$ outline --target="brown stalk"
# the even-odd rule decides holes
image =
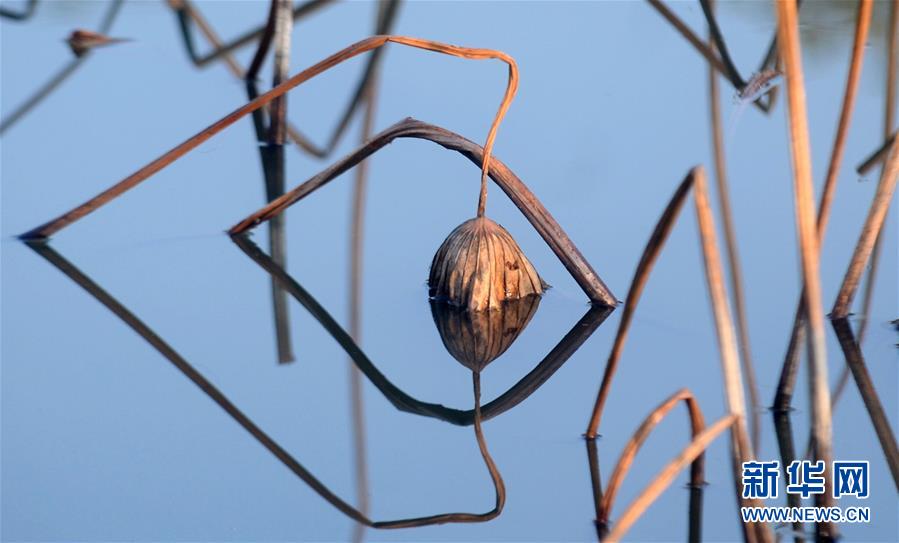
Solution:
[[[236,50],[252,43],[265,34],[268,21],[266,23],[246,32],[226,43],[213,44],[214,50],[205,55],[195,55],[194,62],[198,67],[202,67],[222,57],[230,55]],[[309,0],[292,8],[292,19],[297,20],[309,15],[330,4],[334,0]],[[189,0],[168,0],[170,5],[177,9],[182,5],[187,4]]]
[[[266,201],[270,201],[285,193],[285,165],[284,146],[265,143],[267,131],[265,116],[261,109],[252,113],[254,129],[263,171]],[[292,350],[287,293],[273,280],[271,284],[272,302],[278,358],[279,363],[288,363],[295,360]],[[287,253],[286,246],[285,221],[284,216],[269,222],[269,250],[272,258],[282,267],[286,266]],[[258,96],[255,80],[247,80],[246,84],[249,101]]]
[[[48,81],[31,95],[26,101],[0,120],[0,135],[10,128],[40,103],[70,77],[83,63],[90,55],[91,51],[87,51],[81,55],[72,59]],[[109,5],[98,28],[97,32],[104,35],[108,33],[120,11],[125,0],[113,0]]]
[[[857,173],[861,175],[865,175],[872,169],[883,161],[887,155],[893,142],[894,135],[889,135],[887,139],[882,146],[875,151],[860,163],[856,168]]]
[[[266,24],[260,37],[255,54],[245,74],[244,78],[248,80],[255,80],[264,62],[275,35],[275,27],[279,4],[278,0],[270,0],[270,9]],[[232,55],[226,54],[224,57],[226,62],[233,63],[234,61]]]
[[[711,129],[712,133],[713,153],[718,202],[723,226],[728,263],[730,286],[735,308],[741,361],[749,394],[752,409],[750,413],[751,433],[752,442],[758,447],[760,438],[759,414],[761,410],[761,404],[754,365],[751,353],[748,322],[743,286],[742,271],[739,256],[729,188],[720,107],[719,87],[716,70],[710,65],[708,73]],[[710,3],[707,9],[711,12],[713,7]],[[714,39],[710,37],[710,48]]]
[[[716,238],[714,220],[709,202],[704,169],[698,166],[691,171],[695,179],[694,197],[705,271],[715,324],[724,379],[724,385],[729,412],[738,417],[734,427],[738,454],[741,462],[753,458],[752,445],[746,430],[745,403],[737,346],[736,335],[731,317]]]
[[[888,37],[887,76],[885,98],[884,135],[888,143],[881,148],[883,152],[879,159],[883,160],[897,135],[893,132],[894,126],[896,83],[897,49],[897,26],[899,26],[899,2],[893,1],[890,5],[890,11]],[[882,246],[880,234],[878,235],[871,257],[865,284],[861,308],[861,316],[858,333],[858,344],[863,345],[868,327],[874,289]],[[844,367],[835,385],[832,400],[832,406],[837,404],[848,381],[849,367]]]
[[[701,39],[673,12],[660,0],[648,0],[649,4],[679,32],[707,61],[716,70],[728,79],[733,84],[735,91],[740,91],[746,84],[742,82],[742,78],[734,79],[725,64],[712,48],[710,47]],[[767,111],[767,108],[760,99],[753,102],[756,107],[763,111]]]
[[[484,514],[464,513],[450,513],[388,521],[373,521],[342,499],[319,480],[232,402],[232,401],[148,326],[116,299],[43,241],[30,241],[27,245],[80,286],[139,335],[188,378],[296,476],[330,504],[348,517],[370,527],[380,529],[395,529],[449,523],[485,522],[496,517],[501,513],[505,500],[505,488],[500,474],[487,448],[481,427],[480,388],[477,379],[474,384],[475,400],[474,414],[476,439],[482,456],[495,488],[496,502],[494,509]]]
[[[635,457],[645,441],[656,427],[679,402],[683,402],[689,414],[691,431],[691,442],[699,436],[705,428],[704,418],[696,400],[692,393],[687,389],[681,389],[669,397],[652,411],[644,420],[624,447],[616,465],[610,476],[598,510],[597,522],[603,525],[607,525],[610,519],[611,511],[619,488],[633,463]],[[691,487],[701,487],[704,483],[704,464],[703,455],[701,454],[692,462],[690,481]]]
[[[858,12],[849,72],[847,77],[841,110],[823,189],[818,205],[816,227],[818,247],[823,245],[844,151],[859,84],[873,5],[872,0],[861,0],[858,5]],[[779,383],[774,400],[774,410],[789,410],[795,385],[799,361],[800,347],[804,339],[806,309],[805,304],[805,288],[797,303],[790,339],[781,372]]]
[[[291,0],[271,0],[274,4],[274,71],[272,87],[276,87],[289,77],[290,64],[289,60],[292,26],[293,21],[290,15],[291,7]],[[268,142],[272,144],[283,145],[286,137],[287,94],[274,98],[269,107],[270,115],[270,121]]]
[[[362,325],[361,321],[365,202],[369,163],[364,161],[355,169],[355,180],[352,198],[350,238],[349,333],[354,342],[361,343]],[[358,507],[366,515],[369,511],[368,488],[368,471],[365,452],[366,436],[362,373],[350,360],[349,373],[355,456],[356,492]],[[377,74],[374,74],[363,98],[364,111],[360,137],[360,142],[364,143],[372,136],[377,97]],[[353,541],[363,541],[364,525],[356,522],[353,533]]]
[[[0,5],[0,17],[11,19],[11,20],[22,21],[26,20],[32,17],[36,10],[37,4],[37,0],[28,0],[25,6],[19,11],[10,10],[5,6]]]
[[[278,356],[279,363],[289,363],[295,360],[292,348],[289,318],[289,310],[286,292],[272,281],[272,299]],[[284,188],[285,166],[284,147],[277,145],[261,145],[259,149],[263,164],[267,199],[269,200],[283,194]],[[283,216],[269,224],[269,247],[272,258],[282,266],[286,266],[287,258],[285,224]]]
[[[728,51],[725,41],[715,18],[712,5],[712,0],[700,0],[700,4],[707,22],[708,27],[712,42],[717,49],[723,64],[726,69],[726,75],[736,89],[741,89],[746,86],[746,81],[740,74]]]
[[[787,480],[788,476],[787,468],[796,458],[794,439],[791,420],[791,413],[787,411],[781,411],[773,410],[774,427],[777,439],[781,462],[781,468],[783,480]],[[792,525],[794,536],[793,538],[795,543],[803,543],[806,539],[800,535],[804,533],[804,526],[802,522],[794,522]],[[801,507],[801,497],[795,493],[787,493],[786,497],[787,507]]]
[[[838,319],[848,317],[852,302],[862,275],[870,257],[885,220],[896,185],[897,177],[899,173],[899,138],[895,138],[889,156],[881,175],[875,195],[860,236],[831,313],[831,318]]]
[[[712,441],[725,430],[735,424],[738,418],[734,415],[727,415],[708,428],[699,435],[673,460],[660,471],[650,484],[646,486],[639,496],[635,498],[614,524],[611,531],[604,541],[608,543],[620,541],[633,524],[673,481],[676,476],[686,465],[691,463],[702,454]]]
[[[359,346],[318,301],[269,256],[262,251],[244,235],[232,236],[232,241],[248,256],[294,297],[338,344],[368,379],[396,409],[421,416],[432,417],[455,425],[466,426],[474,424],[474,410],[461,410],[421,401],[405,393],[385,377]],[[589,308],[580,320],[573,325],[571,329],[530,372],[498,397],[483,406],[481,416],[483,420],[489,420],[512,409],[538,390],[586,341],[604,321],[612,311],[611,307],[595,305]]]
[[[586,448],[591,481],[591,487],[593,496],[594,512],[594,519],[598,519],[602,517],[602,511],[601,506],[603,495],[601,476],[601,471],[599,465],[599,458],[595,439],[585,439]],[[597,531],[597,535],[599,539],[603,539],[607,526],[595,520],[595,524]]]
[[[509,82],[498,112],[491,126],[485,146],[486,159],[483,164],[478,209],[482,214],[486,198],[486,179],[489,172],[490,154],[497,129],[517,89],[517,68],[513,59],[504,53],[488,49],[465,48],[432,41],[400,36],[374,36],[355,43],[297,74],[281,84],[222,118],[93,198],[58,217],[32,230],[21,235],[21,239],[44,239],[95,210],[139,184],[243,117],[264,106],[301,84],[348,59],[390,43],[394,43],[469,59],[499,59],[509,64]]]
[[[193,41],[190,36],[190,22],[196,25],[206,40],[216,48],[220,48],[222,44],[221,40],[210,24],[205,19],[190,0],[167,0],[169,5],[178,15],[181,24],[184,41],[188,54],[195,66],[202,66],[194,51]],[[234,58],[227,52],[223,52],[222,57],[226,65],[235,77],[243,79],[245,74],[243,70]]]
[[[736,337],[724,282],[720,256],[717,245],[714,220],[709,201],[704,169],[699,166],[693,169],[695,179],[694,197],[705,272],[719,348],[725,394],[729,411],[736,419],[731,430],[732,462],[733,475],[737,501],[740,506],[751,505],[750,501],[741,497],[741,464],[754,458],[753,446],[746,428],[744,391],[738,354]],[[767,525],[757,523],[753,525],[741,525],[744,531],[744,537],[749,541],[772,541],[772,536]]]
[[[617,368],[629,330],[633,315],[653,267],[673,227],[694,182],[694,175],[691,171],[679,185],[656,225],[646,245],[633,277],[624,306],[622,315],[613,345],[606,364],[602,381],[585,436],[589,439],[596,438],[605,404],[611,389],[611,383]]]
[[[883,451],[897,490],[899,492],[899,448],[894,434],[864,360],[860,345],[855,339],[850,324],[846,318],[832,320],[832,325],[837,335],[848,366],[851,371],[872,422]]]
[[[731,320],[715,236],[714,221],[709,203],[704,172],[700,166],[691,170],[679,187],[659,221],[642,256],[630,288],[621,322],[604,376],[586,435],[589,439],[595,437],[603,407],[629,326],[633,310],[645,285],[650,270],[675,222],[678,213],[691,187],[695,187],[694,192],[703,256],[718,338],[726,394],[730,413],[736,417],[733,432],[734,469],[739,470],[740,462],[753,458],[752,446],[746,428],[742,378],[737,352],[735,331]],[[746,536],[751,540],[770,541],[770,534],[764,524],[747,528]],[[739,480],[739,471],[734,471],[735,485]],[[736,497],[741,501],[739,490]]]
[[[819,250],[815,220],[809,138],[796,5],[792,0],[777,0],[775,4],[778,17],[778,42],[784,67],[789,118],[791,153],[793,159],[795,204],[809,327],[809,377],[812,433],[816,444],[816,458],[829,464],[832,458],[832,434],[830,401],[827,374],[826,345],[823,324],[824,315],[821,300],[821,289],[819,273]],[[817,529],[819,538],[835,538],[838,532],[831,523],[819,523]],[[832,496],[825,493],[816,496],[816,503],[820,506],[833,506]],[[832,488],[832,475],[825,469],[824,478],[826,488]]]
[[[369,57],[355,90],[332,134],[326,145],[319,147],[289,122],[287,126],[287,135],[303,151],[317,158],[324,158],[331,153],[346,130],[362,96],[369,84],[370,78],[379,64],[382,49],[376,49]],[[197,25],[206,39],[212,46],[222,50],[221,55],[214,58],[222,58],[234,76],[240,79],[255,79],[255,74],[252,68],[246,75],[233,57],[227,47],[223,47],[221,40],[196,7],[187,0],[169,0],[169,3],[183,21],[184,39],[190,53],[192,42],[189,33],[189,20]],[[389,33],[401,0],[390,0],[380,5],[376,35],[391,34]],[[262,42],[257,51],[259,65],[256,71],[261,67],[268,45],[262,51]],[[261,41],[271,41],[271,35],[267,37],[263,28]],[[301,16],[299,7],[294,10],[294,18],[298,20]],[[190,54],[192,60],[196,66],[200,66],[195,54]],[[313,11],[302,11],[302,15],[308,14]]]
[[[899,24],[899,1],[893,0],[890,4],[890,12],[888,34],[887,74],[886,81],[884,127],[884,137],[889,140],[895,129],[896,84],[897,54],[897,35]],[[871,264],[868,271],[863,297],[862,310],[862,317],[859,328],[858,339],[860,345],[864,341],[869,321],[870,311],[882,247],[880,234],[878,234],[871,259]]]
[[[451,150],[457,151],[478,166],[482,165],[485,152],[480,146],[454,133],[436,126],[412,119],[406,119],[388,128],[376,135],[367,143],[289,192],[243,219],[228,231],[232,235],[240,234],[278,215],[291,205],[306,197],[353,167],[397,138],[411,138],[426,139]],[[593,303],[609,306],[617,305],[616,299],[552,216],[520,179],[504,164],[495,157],[491,157],[490,176],[519,209],[546,242]]]

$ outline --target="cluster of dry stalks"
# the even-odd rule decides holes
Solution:
[[[788,416],[803,335],[808,343],[811,431],[808,456],[829,462],[832,457],[832,400],[828,385],[823,306],[819,274],[819,248],[823,240],[856,97],[872,10],[871,0],[859,1],[855,37],[839,120],[817,213],[814,208],[810,150],[796,1],[776,0],[777,38],[761,67],[774,66],[785,75],[797,225],[804,284],[773,409],[784,468],[795,458]],[[595,438],[635,308],[655,261],[689,189],[693,185],[708,286],[718,335],[729,416],[718,422],[731,427],[731,446],[737,502],[745,506],[739,483],[741,462],[753,458],[752,444],[758,442],[758,422],[754,422],[752,440],[746,430],[746,409],[738,351],[748,378],[754,419],[759,409],[748,345],[739,265],[730,210],[718,101],[717,72],[726,75],[739,93],[747,85],[731,61],[709,1],[701,0],[712,42],[705,44],[659,0],[648,0],[709,62],[713,150],[721,211],[724,220],[732,290],[735,299],[740,333],[735,332],[720,264],[702,169],[695,169],[679,187],[653,233],[635,273],[586,435],[589,441]],[[598,527],[606,540],[617,541],[646,507],[671,483],[670,470],[683,467],[692,460],[691,486],[702,483],[702,455],[696,448],[706,446],[711,438],[701,433],[702,417],[689,390],[682,390],[652,412],[623,451],[604,496],[596,481],[594,485]],[[830,316],[847,362],[867,408],[898,490],[899,453],[894,435],[864,362],[859,342],[853,336],[848,318],[851,303],[876,247],[899,174],[899,145],[895,136],[892,115],[895,107],[896,25],[897,2],[891,3],[884,145],[858,168],[864,172],[878,162],[884,162],[874,199]],[[615,490],[648,432],[680,400],[687,402],[694,439],[630,505],[606,534]],[[771,541],[774,537],[765,525],[742,525],[746,541]],[[823,522],[815,527],[815,540],[834,540],[839,536],[835,526]],[[867,320],[873,278],[869,277],[863,309],[863,327]],[[834,505],[828,493],[816,497],[817,506]],[[767,104],[755,103],[763,110],[769,110],[775,95],[771,92]],[[801,525],[794,526],[796,541],[804,540]],[[690,540],[698,540],[698,528],[691,522]],[[845,373],[837,385],[845,384]]]
[[[477,361],[474,368],[475,409],[467,414],[413,400],[387,382],[358,348],[362,234],[366,178],[365,159],[397,138],[424,138],[463,155],[482,169],[476,221],[484,221],[488,177],[492,179],[524,214],[595,305],[611,308],[617,300],[546,209],[511,170],[491,154],[497,130],[515,94],[518,79],[515,59],[497,50],[460,47],[411,37],[388,35],[399,2],[384,2],[377,11],[375,36],[355,43],[289,78],[288,74],[291,22],[329,3],[325,0],[312,0],[294,8],[287,0],[272,0],[267,24],[225,44],[189,0],[167,0],[180,21],[188,54],[197,67],[222,59],[235,76],[247,80],[251,100],[93,198],[20,237],[94,295],[142,335],[310,486],[360,525],[387,528],[489,520],[501,512],[505,498],[504,484],[482,438],[481,422],[519,402],[522,396],[481,409]],[[351,376],[356,445],[364,442],[360,369],[400,408],[474,426],[478,443],[496,490],[496,508],[482,515],[457,513],[399,521],[377,522],[368,519],[364,456],[357,457],[358,510],[334,495],[249,420],[212,385],[138,319],[42,242],[150,177],[250,113],[266,151],[261,150],[269,202],[228,230],[240,248],[272,275],[280,360],[291,360],[284,293],[294,295],[344,346],[353,361]],[[597,524],[603,539],[617,542],[686,465],[691,465],[691,513],[700,509],[704,451],[715,438],[729,429],[736,501],[740,506],[760,504],[742,497],[739,484],[741,463],[755,458],[761,406],[751,359],[738,252],[729,199],[719,105],[718,76],[723,74],[740,94],[757,82],[743,76],[730,56],[710,0],[699,0],[708,25],[709,41],[702,40],[660,0],[648,1],[708,62],[715,176],[730,276],[725,279],[704,168],[695,166],[679,185],[653,231],[635,271],[586,433],[594,486]],[[635,310],[653,267],[691,191],[699,228],[698,234],[719,348],[728,412],[708,427],[693,393],[685,389],[676,392],[652,411],[625,447],[602,493],[594,443]],[[783,72],[793,168],[793,184],[803,284],[773,410],[785,467],[795,456],[787,413],[790,406],[802,343],[807,343],[811,428],[809,456],[829,462],[832,455],[831,408],[837,396],[829,391],[823,298],[819,275],[819,258],[858,88],[872,11],[872,0],[859,0],[855,35],[840,116],[817,212],[815,207],[796,1],[776,0],[777,32],[758,70]],[[378,59],[388,42],[470,59],[499,59],[509,66],[508,86],[483,147],[442,128],[408,118],[373,136]],[[351,251],[350,332],[346,333],[284,270],[283,211],[352,168],[356,168]],[[856,341],[847,318],[866,267],[877,258],[878,240],[899,174],[899,140],[893,132],[897,0],[891,2],[887,112],[883,146],[860,166],[861,172],[883,163],[876,193],[830,316],[847,361],[845,377],[851,372],[863,397],[894,478],[899,489],[899,454],[894,436],[864,362],[861,347],[865,320]],[[371,51],[357,88],[326,146],[317,146],[287,121],[287,92],[344,61]],[[642,444],[660,421],[681,401],[686,404],[691,424],[691,441],[612,523],[614,499]],[[510,291],[507,282],[497,291],[477,284],[481,257],[476,232],[448,241],[439,264],[466,286],[464,305],[478,310],[498,305]],[[358,108],[364,107],[362,146],[290,191],[284,191],[282,147],[289,140],[314,157],[330,155]],[[28,102],[3,120],[0,130],[7,129],[73,72],[90,51],[86,50]],[[273,229],[270,258],[242,234],[268,220]],[[522,386],[532,392],[590,333],[575,338],[554,357],[548,371]],[[265,57],[274,48],[273,87],[260,95],[254,84]],[[518,262],[532,282],[529,294],[540,294],[543,285],[523,254],[507,261],[497,256],[498,270]],[[231,57],[233,50],[259,40],[253,61],[246,71]],[[774,541],[769,525],[742,525],[745,541]],[[195,25],[214,50],[206,55],[197,55],[192,34]],[[777,96],[776,88],[753,101],[759,111],[771,112]],[[832,540],[838,535],[834,525],[817,525],[815,539]],[[109,29],[122,2],[113,0],[99,34]],[[868,311],[876,266],[872,266],[864,296],[863,313]],[[503,230],[501,247],[514,253],[517,246]],[[700,538],[700,522],[690,522],[690,540]],[[608,312],[592,320],[591,333]],[[830,505],[828,494],[823,494],[818,505]],[[732,316],[731,295],[736,309],[736,325]],[[453,300],[452,285],[443,294]],[[431,286],[443,285],[439,276]],[[472,243],[477,257],[471,261]]]

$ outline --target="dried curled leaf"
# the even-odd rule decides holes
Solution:
[[[70,35],[66,41],[76,57],[80,57],[92,49],[99,46],[104,46],[127,41],[127,39],[119,38],[112,38],[96,32],[80,29],[76,29]]]
[[[466,221],[451,232],[438,250],[432,262],[429,280],[430,297],[472,311],[498,310],[504,301],[542,294],[546,286],[510,234],[500,225],[484,216]]]
[[[480,372],[491,362],[503,354],[516,339],[532,318],[542,298],[536,294],[519,299],[506,301],[497,311],[469,311],[463,308],[433,301],[431,303],[432,315],[445,347],[455,359],[473,371]]]

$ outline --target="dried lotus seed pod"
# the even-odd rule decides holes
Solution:
[[[473,311],[497,310],[506,301],[542,294],[546,286],[510,234],[500,225],[485,217],[478,217],[465,222],[452,231],[435,254],[431,267],[429,279],[430,298]]]
[[[444,303],[431,301],[432,315],[444,345],[451,355],[463,365],[476,372],[482,371],[487,365],[506,351],[527,325],[536,311],[541,299],[539,295],[531,295],[520,299],[506,301],[498,310],[474,312]]]

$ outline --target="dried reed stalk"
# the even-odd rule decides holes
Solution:
[[[896,84],[897,56],[899,52],[897,48],[897,35],[899,24],[899,1],[893,0],[890,4],[889,26],[887,31],[888,39],[887,71],[886,78],[884,126],[884,138],[889,140],[895,129]],[[880,235],[878,235],[875,243],[864,290],[862,306],[862,315],[858,335],[859,344],[863,343],[868,326],[874,288],[879,264],[882,245]]]
[[[272,42],[274,40],[276,21],[280,4],[278,0],[270,0],[270,8],[265,27],[259,39],[256,51],[244,77],[246,80],[255,80],[266,58]],[[226,61],[234,58],[230,55],[225,55]]]
[[[591,481],[591,486],[593,497],[595,519],[599,519],[602,515],[601,505],[603,497],[601,474],[599,463],[599,458],[595,439],[585,439],[586,448]],[[594,522],[597,532],[598,539],[603,539],[606,534],[606,525],[600,523],[594,520]]]
[[[746,84],[738,74],[734,75],[728,68],[727,65],[733,66],[733,62],[729,58],[725,62],[702,40],[660,0],[648,0],[649,4],[679,32],[707,61],[716,70],[727,78],[738,92],[742,90]],[[762,111],[767,111],[768,107],[762,102],[761,97],[752,103]],[[722,52],[722,56],[727,54],[726,49]]]
[[[733,84],[735,88],[740,89],[744,88],[747,82],[740,74],[728,51],[725,41],[715,18],[711,0],[700,0],[700,4],[706,19],[711,38],[718,52],[726,70],[726,75]]]
[[[449,408],[439,404],[422,402],[410,396],[391,383],[376,367],[359,346],[318,301],[268,256],[243,234],[231,237],[235,244],[295,298],[340,346],[369,380],[395,408],[401,411],[439,419],[452,424],[462,426],[473,425],[475,411]],[[606,306],[592,306],[584,315],[545,357],[531,371],[505,392],[482,407],[482,420],[489,420],[511,409],[526,399],[538,389],[572,356],[606,319],[613,309]]]
[[[852,302],[862,275],[874,248],[875,242],[880,233],[888,211],[896,185],[897,177],[899,173],[899,138],[894,138],[890,153],[881,175],[875,195],[860,236],[832,310],[830,318],[839,319],[848,317]]]
[[[885,97],[884,133],[887,143],[881,148],[882,154],[875,153],[878,162],[885,157],[895,138],[894,125],[896,86],[897,48],[897,26],[899,26],[899,2],[894,0],[890,5],[888,36],[887,71]],[[870,260],[870,264],[866,278],[861,307],[861,315],[857,337],[859,345],[863,345],[868,327],[871,308],[873,300],[873,292],[879,267],[881,248],[881,236],[878,234]],[[850,368],[844,367],[832,392],[832,405],[836,406],[848,382]]]
[[[271,287],[275,329],[279,363],[289,363],[295,360],[292,347],[288,305],[286,292],[273,281]],[[265,181],[266,197],[269,201],[283,194],[285,183],[285,159],[283,146],[277,145],[260,145],[259,150],[263,165]],[[286,246],[285,217],[281,217],[269,223],[269,249],[273,259],[282,266],[286,266],[287,254]]]
[[[349,332],[351,337],[357,344],[361,343],[362,327],[361,311],[363,298],[362,294],[365,203],[368,181],[369,162],[363,162],[356,168],[351,207],[349,301]],[[355,458],[354,462],[356,486],[356,497],[359,509],[367,515],[369,511],[369,479],[366,455],[366,432],[362,374],[350,359],[348,366],[349,375]],[[363,117],[360,135],[360,143],[367,141],[372,135],[374,128],[374,120],[377,104],[377,74],[373,74],[362,100],[363,108]],[[353,541],[362,542],[365,526],[355,522],[353,533]],[[380,4],[379,11],[384,9],[385,4]]]
[[[857,173],[861,175],[866,175],[869,171],[882,162],[887,155],[892,145],[893,141],[895,135],[890,135],[881,147],[879,148],[862,161],[856,168]]]
[[[198,67],[202,67],[195,49],[191,24],[195,24],[208,43],[219,50],[222,46],[222,41],[211,25],[202,15],[198,8],[193,5],[189,0],[167,0],[169,6],[177,15],[181,30],[184,46],[192,63]],[[239,79],[244,79],[246,74],[233,56],[228,52],[222,52],[221,58],[232,74]],[[261,41],[266,42],[265,37]]]
[[[586,438],[595,438],[605,401],[627,332],[634,308],[645,285],[649,272],[676,220],[679,211],[691,187],[695,187],[694,192],[704,264],[716,327],[729,412],[735,417],[732,434],[734,474],[738,502],[743,503],[739,490],[740,463],[754,458],[753,449],[746,427],[743,387],[734,327],[730,315],[715,235],[714,219],[709,204],[704,171],[700,166],[691,170],[678,188],[658,223],[638,265],[625,305],[623,317],[606,368],[603,380],[586,434]],[[745,527],[747,537],[752,541],[769,541],[771,537],[766,525],[759,524],[751,527]]]
[[[478,210],[482,216],[486,200],[486,179],[489,172],[489,158],[498,127],[509,106],[517,88],[518,80],[517,68],[514,59],[504,53],[489,49],[480,49],[460,47],[427,40],[402,36],[373,36],[349,46],[301,72],[274,88],[222,118],[93,198],[52,220],[32,230],[21,235],[21,239],[41,239],[46,238],[97,209],[145,180],[192,150],[241,118],[264,106],[301,84],[348,59],[390,43],[394,43],[469,59],[498,59],[509,64],[509,75],[508,84],[500,107],[488,133],[485,151],[487,159],[483,162]]]
[[[272,87],[276,87],[289,77],[291,36],[292,28],[292,19],[290,15],[291,7],[291,0],[271,0],[274,4],[274,70]],[[270,115],[270,122],[269,143],[283,146],[286,136],[287,94],[274,98],[269,107]]]
[[[816,444],[816,457],[829,465],[832,458],[832,437],[830,401],[827,374],[826,343],[823,325],[824,316],[821,301],[821,288],[819,274],[819,250],[815,220],[809,138],[796,6],[793,0],[777,0],[775,4],[778,17],[778,41],[785,73],[787,101],[788,105],[791,152],[793,160],[795,204],[809,327],[809,377],[812,433]],[[835,538],[837,534],[836,527],[828,523],[821,523],[816,527],[820,537]],[[820,506],[831,507],[834,501],[829,493],[816,495],[816,503]],[[826,488],[832,488],[832,475],[825,469],[824,478]]]
[[[849,72],[847,76],[841,110],[824,184],[818,205],[816,227],[818,247],[823,245],[828,221],[841,165],[844,154],[845,146],[858,89],[873,5],[872,0],[861,0],[858,5],[858,12]],[[805,287],[797,304],[790,338],[773,404],[775,410],[782,411],[789,409],[794,391],[799,361],[800,347],[804,339],[806,309],[805,302]]]
[[[354,114],[361,103],[362,96],[370,84],[370,80],[381,60],[383,49],[376,49],[369,56],[352,96],[325,146],[318,146],[291,124],[287,124],[287,135],[303,151],[317,158],[323,158],[329,155],[337,145],[345,132]],[[227,47],[223,46],[221,40],[197,8],[187,0],[169,0],[170,5],[177,13],[182,26],[182,33],[186,47],[193,63],[197,66],[201,66],[193,49],[190,22],[197,25],[208,42],[214,47],[222,50],[221,55],[215,58],[222,58],[234,76],[240,79],[255,79],[253,65],[246,74],[233,58]],[[401,0],[388,0],[379,5],[376,35],[390,34],[393,23]],[[259,65],[256,70],[260,68],[266,52],[261,50],[262,43],[257,51]],[[296,8],[293,17],[297,19],[313,11],[303,11],[301,16]],[[267,39],[263,28],[261,40],[271,40],[271,35]]]
[[[254,129],[263,171],[266,201],[270,201],[285,193],[285,159],[283,146],[265,143],[268,131],[264,113],[261,109],[252,113]],[[287,304],[287,293],[272,280],[271,285],[272,301],[278,358],[279,363],[289,363],[295,360],[292,349],[289,319],[289,308]],[[287,258],[285,226],[284,216],[269,223],[269,250],[272,257],[280,266],[285,267]],[[249,100],[255,99],[258,95],[255,80],[249,80],[246,85]]]
[[[323,171],[237,223],[228,232],[233,235],[241,234],[281,213],[291,205],[306,197],[353,167],[397,138],[415,138],[429,140],[443,147],[460,153],[478,166],[482,166],[485,151],[480,146],[448,130],[413,119],[406,119],[386,129],[373,137],[368,143],[352,152]],[[490,176],[524,215],[550,247],[568,271],[593,303],[608,306],[617,305],[616,299],[554,218],[516,175],[508,167],[495,157],[491,157]]]
[[[752,442],[759,448],[760,432],[759,414],[761,410],[761,404],[756,375],[751,353],[748,323],[743,285],[742,270],[738,251],[736,234],[730,197],[720,107],[718,76],[711,64],[708,71],[710,118],[712,137],[712,146],[718,201],[724,232],[731,292],[734,301],[741,362],[745,376],[752,409],[749,416]],[[707,9],[704,1],[704,10],[712,11],[713,7],[709,1]],[[715,42],[714,31],[709,42]]]
[[[11,10],[5,6],[0,5],[0,17],[11,19],[11,20],[22,21],[26,20],[32,17],[36,10],[37,4],[37,0],[28,0],[27,2],[21,11],[17,11]]]
[[[504,505],[506,493],[502,478],[487,448],[481,427],[480,392],[479,382],[474,382],[475,403],[474,414],[476,440],[495,489],[496,505],[491,511],[482,514],[466,513],[450,513],[396,520],[373,521],[341,498],[320,481],[277,442],[264,431],[201,373],[125,306],[43,241],[28,241],[27,245],[80,286],[139,335],[198,387],[295,475],[326,501],[349,518],[373,528],[384,529],[406,528],[446,523],[460,523],[485,522],[499,515]]]
[[[673,227],[694,182],[694,176],[692,170],[679,185],[656,225],[645,247],[633,277],[624,306],[622,315],[613,345],[606,364],[603,377],[585,436],[589,439],[594,439],[597,435],[604,407],[611,389],[611,383],[616,371],[626,341],[633,315],[653,267]]]
[[[840,318],[831,321],[846,359],[847,364],[851,371],[871,420],[885,457],[897,490],[899,492],[899,446],[876,390],[875,386],[867,369],[860,345],[855,339],[848,319]]]
[[[705,272],[719,348],[725,394],[729,413],[736,416],[731,432],[732,457],[731,457],[737,501],[740,506],[750,505],[750,501],[743,499],[740,491],[741,471],[741,464],[754,458],[753,446],[746,428],[746,411],[742,379],[737,348],[736,336],[724,283],[721,261],[716,239],[714,220],[709,201],[704,169],[699,166],[692,171],[695,178],[694,197]],[[743,524],[744,536],[749,541],[771,541],[772,537],[767,525],[757,523],[750,526]]]
[[[774,410],[773,413],[775,433],[776,433],[781,462],[781,468],[783,475],[785,481],[788,477],[788,467],[796,458],[792,426],[790,418],[791,413],[787,411],[780,411]],[[804,526],[802,522],[794,522],[792,525],[795,543],[803,543],[806,539],[801,535],[804,531]],[[787,507],[801,507],[801,497],[795,493],[787,493],[786,497]]]
[[[669,397],[654,409],[644,420],[624,447],[620,455],[617,463],[610,476],[598,510],[597,522],[603,525],[607,525],[610,519],[611,511],[619,488],[633,463],[635,457],[645,441],[656,427],[678,403],[683,402],[689,415],[691,432],[691,442],[699,436],[705,428],[704,418],[696,400],[692,393],[687,389],[681,389]],[[690,487],[700,487],[705,484],[704,475],[704,459],[702,453],[692,462],[690,480]]]
[[[81,55],[72,59],[48,81],[31,95],[26,101],[0,120],[0,135],[13,126],[62,84],[77,70],[89,56],[90,51],[86,51]],[[111,28],[125,0],[113,0],[109,5],[98,28],[98,34],[107,34]]]
[[[205,55],[192,54],[192,60],[198,67],[202,67],[216,60],[230,55],[235,51],[254,42],[265,34],[268,21],[266,23],[246,32],[226,43],[213,44],[214,50]],[[293,7],[291,19],[296,20],[304,18],[331,4],[334,0],[310,0]],[[188,0],[168,0],[169,4],[176,10],[188,3]]]
[[[734,415],[727,415],[715,423],[700,434],[673,460],[660,471],[650,484],[646,486],[639,496],[635,498],[614,524],[611,531],[604,541],[610,543],[620,541],[633,524],[673,481],[676,476],[686,465],[691,463],[702,454],[712,441],[725,430],[735,424],[738,418]]]

